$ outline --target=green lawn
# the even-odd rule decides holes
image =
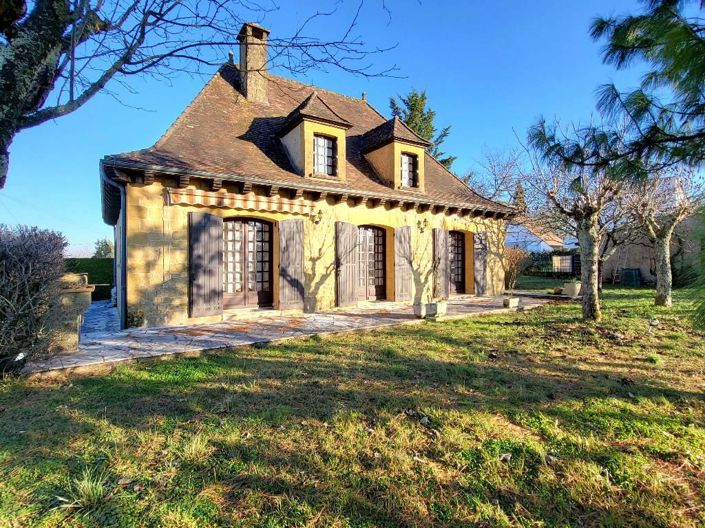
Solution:
[[[561,279],[546,277],[526,275],[520,275],[517,281],[516,290],[544,290],[547,292],[559,287],[563,287],[565,280]]]
[[[606,293],[604,324],[582,326],[577,305],[556,305],[526,313],[404,327],[323,339],[303,339],[265,347],[242,348],[198,358],[185,358],[123,366],[110,374],[51,381],[23,380],[0,384],[0,526],[335,526],[339,527],[406,526],[705,526],[705,334],[691,330],[684,318],[685,303],[680,292],[673,311],[652,308],[648,290],[612,290]]]

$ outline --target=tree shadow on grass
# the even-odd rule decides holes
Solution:
[[[599,364],[584,361],[577,369],[574,357],[546,357],[521,350],[520,343],[507,339],[508,354],[497,347],[497,335],[505,321],[482,321],[480,325],[490,330],[480,335],[469,333],[464,323],[407,327],[356,335],[351,339],[303,339],[270,346],[240,348],[199,357],[154,362],[120,368],[108,376],[74,377],[70,383],[18,383],[18,391],[0,393],[0,443],[6,467],[22,467],[40,473],[48,468],[78,468],[86,457],[70,448],[77,438],[103,435],[109,426],[130,434],[157,429],[166,432],[179,428],[217,427],[224,421],[234,424],[254,424],[265,432],[245,445],[264,467],[284,467],[307,473],[318,485],[254,474],[228,475],[219,480],[234,502],[247,491],[304,500],[321,509],[343,489],[348,496],[339,506],[341,515],[389,526],[414,525],[401,497],[375,472],[357,475],[355,486],[346,481],[351,475],[331,473],[324,465],[312,462],[311,454],[267,443],[266,431],[304,420],[332,423],[341,416],[357,416],[372,423],[384,416],[398,415],[407,409],[494,413],[520,424],[519,416],[538,416],[559,421],[564,429],[578,434],[607,434],[614,420],[637,432],[646,426],[671,426],[673,418],[634,409],[576,411],[575,403],[605,398],[627,403],[642,399],[665,399],[672,403],[703,398],[701,392],[672,388],[648,377],[648,372],[633,372],[627,385],[620,373],[608,374],[605,370],[631,366],[627,363]],[[537,518],[557,520],[567,512],[552,512],[552,497],[562,489],[558,482],[552,492],[520,498]],[[576,445],[566,458],[610,459],[612,448]],[[508,506],[520,500],[501,486],[485,484],[479,495]],[[569,507],[590,518],[606,520],[619,513],[601,509],[568,498]],[[470,363],[465,359],[469,345],[498,351],[494,358]],[[443,491],[467,498],[470,492],[456,481]],[[423,345],[430,342],[450,349],[447,355],[438,356]],[[428,518],[416,519],[423,524],[449,525],[430,514]],[[639,511],[646,526],[660,524],[646,511]],[[217,448],[225,453],[234,448],[225,442]],[[535,321],[518,321],[519,326],[534,326]],[[573,324],[557,317],[557,324]],[[46,497],[36,497],[46,505]]]

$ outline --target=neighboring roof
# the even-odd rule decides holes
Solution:
[[[315,186],[316,190],[347,193],[358,192],[362,195],[384,198],[446,204],[505,214],[514,212],[511,207],[481,197],[430,155],[425,155],[425,193],[415,189],[392,189],[380,181],[363,154],[363,135],[389,122],[365,101],[268,74],[268,104],[247,100],[239,90],[239,72],[235,66],[226,64],[218,71],[154,146],[147,149],[105,157],[102,164],[118,168],[148,170],[194,176],[239,180],[305,189]],[[333,115],[351,125],[346,134],[347,160],[346,182],[305,178],[296,173],[289,160],[279,136],[289,118],[297,109],[304,112]],[[408,138],[408,128],[397,119],[391,132]]]
[[[541,240],[548,245],[555,249],[559,249],[564,248],[565,240],[557,234],[546,228],[537,224],[526,218],[522,218],[517,221],[517,224],[522,226],[530,233]]]
[[[337,114],[317,96],[317,91],[314,91],[298,106],[288,115],[280,135],[282,135],[295,126],[303,119],[312,119],[317,121],[321,121],[346,128],[351,128],[352,124]]]
[[[365,133],[362,138],[363,152],[368,152],[395,140],[414,144],[425,148],[431,144],[419,136],[404,123],[398,116],[394,116],[393,118],[381,124],[375,128]]]

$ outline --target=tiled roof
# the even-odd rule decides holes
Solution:
[[[303,119],[307,118],[334,124],[346,128],[352,127],[352,124],[337,114],[317,96],[317,91],[313,91],[306,99],[289,114],[283,127],[282,132],[286,131],[295,126]]]
[[[549,229],[536,223],[525,217],[517,218],[517,223],[524,226],[530,233],[540,239],[549,246],[556,248],[562,248],[565,242],[563,238]]]
[[[143,150],[108,156],[103,161],[106,166],[181,172],[195,176],[204,175],[226,179],[251,179],[255,182],[301,187],[314,184],[329,191],[358,192],[383,198],[424,201],[471,207],[495,212],[508,213],[513,211],[510,207],[481,197],[431,156],[425,155],[425,191],[392,189],[381,182],[363,155],[363,135],[382,126],[383,131],[389,122],[367,102],[284,78],[268,74],[268,105],[248,100],[239,92],[239,75],[236,67],[226,64],[218,71],[154,146]],[[347,131],[347,153],[346,182],[320,181],[297,174],[291,165],[279,137],[292,113],[298,109],[337,118],[351,126]],[[392,120],[392,133],[408,138],[409,129],[398,120]]]
[[[373,129],[365,133],[362,138],[363,152],[368,152],[394,140],[399,140],[425,147],[431,144],[419,136],[412,130],[398,117],[394,116],[393,118],[385,122]]]

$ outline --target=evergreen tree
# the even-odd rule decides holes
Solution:
[[[114,246],[112,241],[106,238],[104,238],[96,241],[94,245],[95,249],[94,254],[92,258],[114,258]]]
[[[527,212],[527,205],[526,201],[525,194],[521,181],[517,181],[516,186],[515,194],[514,195],[513,204],[519,214],[523,214]]]
[[[427,108],[427,96],[426,91],[419,91],[413,88],[406,97],[399,96],[399,102],[395,97],[390,97],[390,108],[393,116],[397,116],[408,126],[421,137],[432,143],[427,151],[449,170],[456,157],[447,155],[440,150],[441,145],[450,133],[450,126],[445,127],[438,132],[434,123],[436,114],[434,110]]]

